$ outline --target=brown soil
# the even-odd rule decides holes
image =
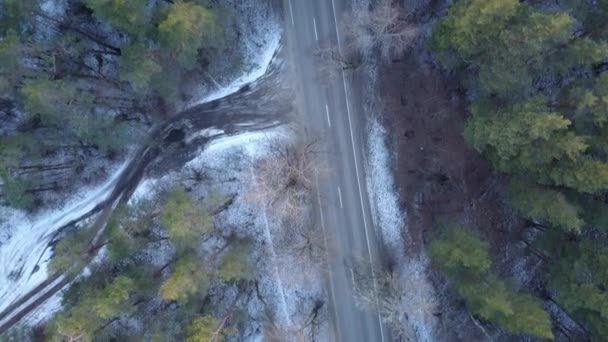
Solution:
[[[407,250],[409,254],[417,254],[423,246],[425,231],[431,228],[436,220],[445,219],[463,221],[478,221],[470,217],[471,210],[493,182],[489,166],[478,154],[467,146],[462,135],[465,114],[458,100],[458,88],[451,86],[458,83],[444,77],[438,68],[431,62],[421,60],[421,51],[414,51],[402,59],[386,65],[381,69],[381,99],[384,106],[383,124],[387,129],[392,150],[397,150],[397,156],[394,162],[396,183],[402,207],[406,210],[408,217],[408,228],[406,232]]]

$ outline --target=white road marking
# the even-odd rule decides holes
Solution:
[[[325,255],[327,262],[327,268],[329,275],[330,288],[332,304],[334,305],[334,308],[337,308],[336,297],[334,289],[335,286],[333,280],[333,273],[329,264],[329,249],[327,239],[327,232],[324,219],[323,210],[319,188],[318,174],[315,174],[315,183],[317,195],[321,225],[323,231],[324,237]],[[335,325],[336,332],[338,336],[337,341],[341,341],[341,334],[339,326]]]
[[[331,121],[329,112],[329,108],[327,104],[325,104],[326,114],[327,116],[328,126],[331,127]]]
[[[313,24],[315,36],[315,38],[318,42],[318,39],[319,41],[317,28],[316,21],[316,20],[313,16]]]
[[[295,27],[294,15],[293,14],[293,9],[292,5],[291,0],[289,0],[290,15],[291,17],[292,26]]]
[[[339,185],[338,187],[338,192],[339,198],[340,206],[343,210],[343,203],[341,189]]]
[[[361,184],[354,139],[352,128],[352,124],[348,94],[344,71],[343,69],[341,73],[345,95],[345,99],[350,133],[354,159],[356,175],[360,200],[363,219],[368,252],[369,256],[372,274],[374,278],[374,292],[377,293],[377,285],[375,279],[375,273],[371,251],[371,246],[370,242],[363,198],[361,190]],[[332,8],[334,19],[339,54],[342,55],[341,43],[334,0],[332,0]],[[382,342],[385,341],[381,316],[378,313],[378,318]]]

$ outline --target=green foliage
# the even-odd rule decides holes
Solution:
[[[213,221],[209,214],[193,199],[190,196],[183,188],[180,187],[175,189],[168,194],[166,203],[161,212],[161,222],[167,229],[170,239],[175,243],[190,245],[197,242],[199,237],[204,234],[209,232],[213,227]]]
[[[161,65],[157,62],[153,53],[141,44],[133,44],[123,49],[120,61],[120,78],[123,80],[128,81],[137,92],[145,92],[149,87],[154,75],[160,73],[162,69]]]
[[[158,26],[160,39],[167,51],[171,51],[174,57],[181,66],[187,69],[193,69],[199,55],[199,50],[203,48],[210,48],[219,47],[221,43],[223,33],[215,16],[210,10],[196,4],[187,2],[177,2],[170,5],[166,18]]]
[[[554,184],[569,187],[583,193],[596,193],[608,189],[608,164],[602,161],[591,159],[587,157],[582,157],[575,161],[568,161],[557,163],[549,172],[549,178]]]
[[[107,320],[128,312],[133,307],[128,298],[136,291],[136,282],[128,277],[121,276],[104,285],[99,285],[100,280],[96,278],[75,284],[76,288],[72,295],[74,302],[70,303],[64,303],[64,309],[49,322],[45,328],[45,334],[52,341],[78,340],[87,341],[92,341],[98,328]]]
[[[217,333],[221,323],[217,320],[211,316],[207,315],[193,319],[188,326],[187,331],[186,342],[207,342],[213,340],[219,342],[224,340]]]
[[[516,97],[527,93],[531,87],[537,66],[543,61],[537,56],[568,40],[572,35],[575,25],[574,19],[565,13],[545,14],[515,0],[470,0],[459,2],[451,8],[448,17],[437,24],[434,28],[431,43],[434,50],[445,55],[450,52],[455,52],[464,62],[474,64],[479,70],[479,90],[485,94],[496,94],[508,98]]]
[[[558,185],[566,185],[580,190],[582,184],[574,182],[584,170],[580,170],[578,175],[570,175],[575,179],[569,180],[567,174],[563,175],[559,174],[553,166],[558,162],[562,165],[577,165],[584,160],[583,154],[588,148],[587,139],[567,130],[572,122],[557,113],[551,112],[541,97],[535,97],[526,102],[503,108],[498,108],[490,102],[482,101],[475,103],[471,108],[471,117],[466,123],[464,135],[467,142],[480,152],[487,155],[497,170],[507,172],[524,172],[540,182],[547,182],[552,181]]]
[[[429,247],[429,255],[450,277],[454,282],[453,286],[457,294],[463,298],[468,309],[475,314],[497,323],[511,333],[522,333],[543,338],[553,338],[550,316],[542,307],[541,303],[526,293],[517,293],[509,283],[500,280],[490,273],[491,263],[488,253],[488,245],[472,232],[468,232],[461,227],[453,226],[444,230],[440,237],[432,241]]]
[[[45,327],[45,334],[50,341],[57,342],[61,342],[74,340],[85,341],[92,341],[94,336],[94,331],[100,323],[91,311],[83,307],[78,307],[70,311],[57,314]]]
[[[524,333],[543,338],[552,339],[553,335],[551,328],[551,322],[549,314],[543,308],[539,301],[527,294],[518,294],[506,283],[495,279],[491,279],[486,282],[475,283],[475,282],[459,284],[457,291],[464,299],[468,308],[474,313],[488,320],[496,322],[508,331],[512,333]]]
[[[204,267],[196,255],[188,254],[181,257],[177,260],[169,277],[161,285],[159,293],[161,298],[165,300],[178,301],[185,302],[192,296],[199,294],[204,294],[208,291],[210,284],[210,280],[205,271]]]
[[[605,290],[608,286],[608,250],[604,247],[585,242],[578,245],[570,243],[564,244],[561,252],[552,269],[551,285],[557,294],[557,301],[574,317],[582,322],[598,339],[608,335],[608,294]]]
[[[580,233],[585,222],[581,219],[580,215],[581,209],[575,205],[569,202],[561,192],[540,187],[517,179],[513,179],[509,189],[511,205],[522,214],[526,218],[548,223],[552,226],[556,226],[579,233]]]
[[[10,176],[7,172],[0,172],[3,181],[2,192],[8,205],[12,207],[30,210],[34,209],[35,203],[34,197],[31,192],[27,191],[31,188],[31,183],[27,180],[22,178]]]
[[[150,14],[146,9],[148,0],[85,0],[86,4],[99,16],[105,19],[116,28],[123,30],[134,36],[143,36],[150,25]]]
[[[145,200],[137,201],[131,205],[115,209],[107,225],[107,230],[109,237],[108,251],[111,259],[115,262],[132,255],[136,251],[142,248],[147,241],[150,229],[153,223],[153,211],[155,208],[155,201],[153,200]]]
[[[467,86],[473,99],[464,134],[468,143],[490,160],[496,170],[512,174],[516,179],[510,186],[511,205],[524,217],[541,221],[551,227],[539,237],[545,252],[553,256],[546,262],[553,265],[552,288],[565,308],[591,332],[592,338],[603,339],[607,334],[608,302],[604,295],[607,287],[605,251],[606,235],[596,230],[608,227],[606,194],[608,189],[608,73],[604,72],[608,55],[608,0],[592,1],[565,0],[556,2],[549,12],[546,6],[532,2],[509,0],[461,0],[454,4],[446,18],[438,22],[433,31],[431,45],[443,60],[457,59],[469,75],[478,72]],[[482,275],[483,282],[466,283],[467,277],[456,277],[460,294],[471,308],[481,316],[496,321],[510,332],[526,332],[539,337],[551,337],[547,315],[531,297],[513,294],[512,287],[495,280],[487,275]],[[553,229],[553,226],[579,234],[578,242],[564,239],[573,236]],[[434,257],[441,264],[447,263],[446,258],[435,251]],[[599,241],[597,247],[586,242],[590,236]]]
[[[448,274],[455,275],[476,275],[483,274],[489,270],[491,263],[488,252],[488,244],[473,233],[465,230],[461,227],[453,226],[445,229],[442,233],[441,237],[431,242],[428,249],[429,254]]]
[[[59,123],[66,113],[70,115],[75,112],[75,106],[78,96],[75,86],[64,81],[60,80],[35,79],[25,84],[21,90],[26,110],[30,115],[39,115],[39,118],[43,125],[50,125]]]
[[[83,228],[65,237],[58,242],[54,251],[55,253],[49,264],[49,270],[51,274],[56,272],[77,273],[81,271],[88,263],[89,259],[88,254],[89,247],[93,240],[95,233],[93,229]]]
[[[11,29],[17,29],[32,16],[32,12],[40,6],[38,0],[4,0],[0,5],[0,35]]]
[[[559,73],[564,73],[576,66],[585,65],[590,65],[602,62],[608,58],[608,43],[604,41],[596,41],[589,38],[583,38],[572,41],[564,50],[557,54],[557,58],[551,61]]]
[[[590,84],[588,82],[568,88],[565,95],[562,99],[567,108],[579,122],[585,122],[601,128],[608,120],[608,74],[601,74],[595,81]]]
[[[242,243],[235,243],[225,254],[222,258],[218,274],[219,278],[227,282],[234,281],[247,280],[251,278],[251,272],[248,258],[250,250],[249,245]]]
[[[452,49],[457,51],[465,61],[485,51],[488,46],[495,43],[506,25],[510,21],[521,12],[521,3],[517,0],[464,0],[456,3],[450,10],[448,17],[436,25],[433,30],[432,43],[434,50],[440,52]]]
[[[19,38],[17,34],[14,30],[10,30],[2,37],[0,37],[0,74],[9,75],[14,72],[20,68],[19,61],[19,55],[20,45]]]
[[[133,293],[135,288],[135,282],[131,279],[124,276],[120,276],[102,290],[100,292],[97,299],[91,308],[96,315],[102,319],[106,319],[114,317],[123,311],[126,303],[127,303],[131,293]]]

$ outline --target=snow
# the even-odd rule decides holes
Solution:
[[[211,176],[213,182],[198,190],[200,194],[206,194],[214,187],[226,194],[238,194],[229,209],[218,215],[217,224],[225,235],[232,233],[255,240],[252,258],[256,260],[256,269],[263,299],[271,305],[284,324],[289,324],[294,317],[304,321],[308,317],[302,317],[301,297],[319,297],[323,290],[321,275],[298,273],[299,278],[293,278],[293,269],[286,264],[287,258],[278,264],[272,240],[273,235],[281,233],[280,225],[268,219],[258,207],[254,207],[246,198],[247,186],[250,181],[250,171],[254,161],[268,153],[266,147],[270,138],[289,138],[284,128],[279,127],[265,132],[252,132],[231,136],[221,136],[225,133],[212,127],[188,138],[209,137],[215,139],[202,149],[200,154],[181,169],[156,179],[144,179],[138,186],[129,203],[154,196],[162,187],[185,181],[184,173],[191,169],[205,169]],[[51,253],[48,247],[49,240],[59,227],[89,211],[109,194],[122,171],[127,164],[125,163],[103,184],[97,187],[82,189],[64,206],[30,218],[23,212],[7,208],[0,208],[0,235],[0,311],[12,302],[32,289],[47,278],[47,266]],[[226,96],[264,75],[280,45],[281,27],[278,20],[272,17],[273,12],[270,4],[263,5],[256,0],[228,0],[246,17],[239,21],[239,29],[242,33],[237,44],[243,48],[243,68],[245,72],[238,75],[227,73],[225,66],[211,67],[210,74],[220,89],[211,92],[207,89],[200,89],[198,99],[192,105],[206,102]],[[61,294],[57,294],[27,317],[26,323],[43,321],[59,309]],[[59,13],[58,1],[46,0],[44,4],[47,13]],[[258,305],[260,321],[264,316],[264,308]],[[171,254],[170,248],[165,248],[160,254]],[[32,271],[40,259],[40,270]],[[22,273],[18,278],[10,277],[16,273]],[[316,286],[309,286],[316,282]]]
[[[430,262],[424,251],[417,255],[407,255],[404,250],[409,243],[402,237],[407,236],[408,222],[407,212],[399,206],[399,195],[395,187],[391,154],[387,145],[386,130],[379,121],[382,105],[377,102],[377,98],[372,95],[365,100],[365,110],[370,117],[367,127],[367,157],[365,167],[367,188],[376,235],[380,237],[385,250],[392,258],[395,263],[394,270],[394,275],[400,278],[401,292],[401,311],[406,314],[406,321],[400,321],[404,325],[410,326],[406,330],[415,334],[415,340],[422,341],[435,341],[434,332],[437,321],[434,315],[436,300],[436,294],[427,276],[427,272]],[[366,94],[373,94],[377,92],[378,61],[371,51],[365,57],[367,61],[364,68],[364,72],[369,81],[365,83]],[[357,12],[365,11],[369,0],[356,0],[353,9],[355,15],[361,15]]]
[[[41,8],[43,12],[44,12],[48,15],[53,17],[57,17],[65,15],[67,6],[66,0],[44,0],[41,4]]]
[[[265,74],[275,53],[279,47],[282,34],[282,29],[279,21],[273,17],[273,11],[270,5],[262,3],[257,0],[230,0],[225,2],[233,4],[239,13],[238,31],[240,35],[239,39],[232,44],[242,47],[242,70],[247,71],[236,76],[227,74],[228,67],[220,63],[217,70],[210,70],[211,77],[217,88],[216,90],[210,92],[202,86],[199,92],[207,95],[201,96],[192,104],[198,104],[212,101],[226,96],[237,91],[243,86],[256,80]]]
[[[377,120],[373,119],[369,124],[368,133],[368,149],[367,178],[367,185],[373,222],[376,229],[384,244],[392,255],[399,262],[402,255],[403,246],[405,246],[402,236],[402,229],[405,229],[407,221],[407,214],[400,207],[395,189],[390,157],[385,141],[386,131]]]
[[[180,171],[173,172],[156,179],[147,179],[141,182],[132,198],[141,199],[152,196],[161,189],[182,183],[192,189],[192,193],[199,198],[203,198],[212,191],[218,191],[227,195],[236,195],[234,203],[216,218],[216,227],[223,236],[235,235],[242,237],[247,237],[253,240],[252,259],[256,260],[256,270],[261,294],[274,311],[277,322],[285,326],[294,326],[306,319],[305,315],[311,313],[303,309],[302,299],[321,298],[323,291],[322,277],[314,265],[305,265],[298,255],[277,253],[275,243],[283,243],[283,227],[247,198],[248,186],[254,176],[252,165],[259,159],[269,154],[268,146],[270,141],[282,140],[287,143],[290,138],[288,127],[280,126],[265,131],[247,132],[236,135],[217,137],[206,145],[195,158],[186,163]],[[191,169],[204,170],[209,179],[203,183],[184,181],[184,173]],[[261,320],[264,312],[257,312]],[[297,265],[298,272],[292,272]],[[259,311],[264,309],[256,305]]]
[[[52,209],[33,217],[29,217],[23,212],[4,207],[0,209],[0,214],[7,219],[0,223],[0,230],[3,234],[0,246],[0,312],[8,307],[12,302],[25,294],[47,279],[47,265],[52,251],[47,246],[57,229],[87,213],[106,198],[110,193],[119,176],[128,163],[126,162],[113,172],[113,176],[100,186],[83,188],[77,193],[61,208]]]

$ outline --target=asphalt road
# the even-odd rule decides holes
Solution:
[[[364,115],[361,97],[357,94],[352,94],[348,83],[343,74],[327,86],[320,82],[318,70],[321,61],[314,56],[314,48],[319,47],[343,47],[339,24],[348,5],[348,0],[284,0],[287,61],[291,66],[295,76],[297,106],[310,135],[323,138],[328,150],[325,163],[329,171],[319,175],[317,185],[318,193],[316,210],[319,223],[325,231],[329,254],[329,275],[327,283],[333,324],[333,341],[391,341],[387,327],[382,325],[378,315],[360,310],[355,304],[352,293],[352,275],[350,267],[353,257],[376,261],[378,250],[366,191],[364,163]]]

